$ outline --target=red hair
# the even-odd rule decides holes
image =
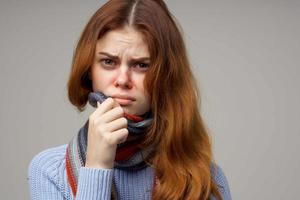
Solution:
[[[217,186],[212,177],[211,169],[214,165],[212,151],[211,139],[200,114],[198,103],[200,99],[197,83],[192,73],[185,46],[179,26],[165,4],[162,0],[130,0],[126,1],[110,0],[101,7],[91,18],[82,32],[74,54],[71,71],[68,83],[68,95],[70,101],[79,111],[83,111],[86,104],[89,92],[92,92],[92,83],[88,75],[91,66],[93,62],[97,40],[109,31],[129,26],[142,33],[150,54],[151,65],[145,77],[144,85],[150,97],[151,109],[153,116],[153,123],[142,146],[144,147],[155,143],[157,151],[149,162],[154,168],[160,184],[153,193],[153,199],[157,200],[164,199],[189,199],[193,200],[204,199],[209,199],[209,195],[213,194],[217,199],[222,199]]]

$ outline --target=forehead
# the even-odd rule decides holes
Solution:
[[[108,52],[112,54],[117,55],[124,53],[134,54],[134,56],[149,56],[148,46],[144,40],[144,36],[139,32],[131,28],[124,28],[120,29],[114,30],[108,32],[101,38],[97,41],[96,50],[97,52],[102,51]]]

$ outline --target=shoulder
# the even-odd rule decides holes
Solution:
[[[29,165],[28,172],[28,178],[31,179],[40,179],[45,178],[55,182],[58,184],[59,178],[62,176],[65,169],[65,156],[67,145],[65,145],[67,144],[55,147],[44,150],[34,156]],[[36,180],[34,181],[38,181],[40,180]]]
[[[226,176],[223,170],[220,166],[215,163],[214,162],[211,166],[211,171],[212,177],[214,181],[217,185],[224,199],[231,199],[231,195],[228,181]]]

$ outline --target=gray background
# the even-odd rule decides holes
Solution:
[[[228,178],[233,198],[246,200],[259,199],[298,199],[300,188],[300,156],[298,156],[300,141],[300,82],[299,78],[300,68],[300,42],[299,35],[300,1],[225,1],[192,1],[168,0],[167,4],[182,25],[192,65],[198,78],[202,96],[202,111],[214,138],[213,147],[216,159]],[[44,149],[67,143],[83,124],[93,109],[89,107],[84,113],[79,114],[67,100],[66,86],[74,47],[85,24],[92,15],[104,1],[66,1],[0,0],[0,7],[0,89],[1,93],[0,114],[0,155],[1,160],[0,189],[1,199],[29,199],[28,185],[26,180],[28,165],[33,156]]]

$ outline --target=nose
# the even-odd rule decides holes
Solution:
[[[123,89],[131,89],[132,87],[131,75],[130,72],[129,67],[125,66],[120,66],[119,71],[117,75],[116,79],[114,83],[115,87],[119,87]]]

